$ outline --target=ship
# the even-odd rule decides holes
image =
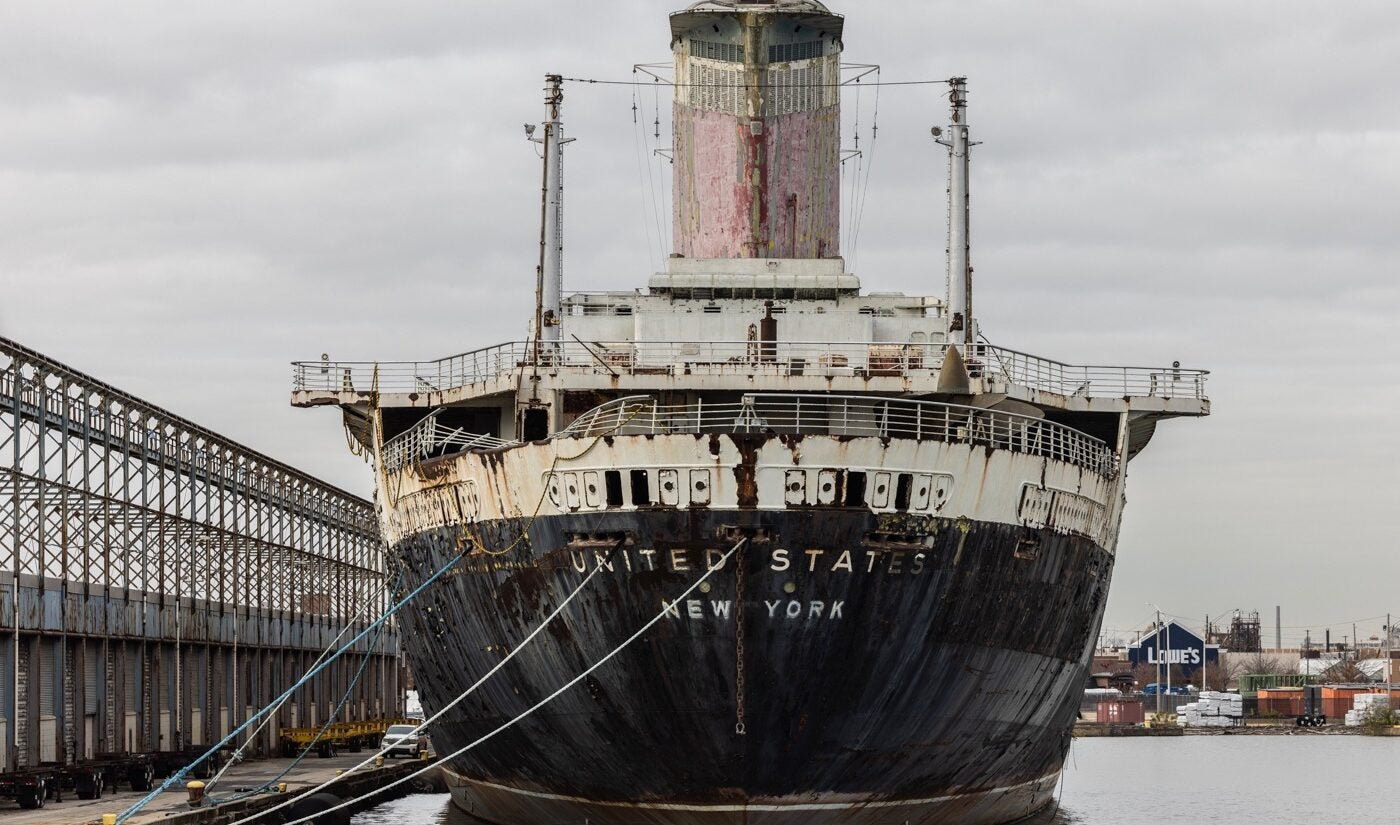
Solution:
[[[402,595],[447,567],[400,615],[410,668],[428,714],[446,707],[495,666],[505,665],[431,727],[455,805],[474,821],[504,825],[642,825],[1006,823],[1052,804],[1105,606],[1125,499],[1126,467],[1165,419],[1208,415],[1205,370],[1072,365],[992,344],[974,313],[969,234],[970,129],[966,78],[947,80],[948,122],[934,129],[937,184],[947,152],[949,207],[945,284],[937,297],[866,291],[841,254],[843,18],[816,0],[704,1],[671,14],[672,250],[663,269],[629,292],[563,290],[563,77],[546,75],[544,121],[526,129],[543,157],[540,236],[530,337],[426,362],[296,362],[292,403],[340,408],[351,447],[372,460],[381,527]],[[528,644],[522,644],[576,590],[578,595]]]

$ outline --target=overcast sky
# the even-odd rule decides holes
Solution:
[[[1282,604],[1286,645],[1330,623],[1337,639],[1358,619],[1366,637],[1388,610],[1400,616],[1396,410],[1400,408],[1400,286],[1395,282],[1400,215],[1400,6],[1390,3],[922,2],[845,3],[847,61],[881,64],[887,82],[967,75],[975,139],[973,242],[981,323],[993,342],[1076,363],[1209,367],[1213,417],[1167,422],[1130,470],[1129,499],[1106,627],[1140,627],[1155,604],[1198,625],[1205,614],[1259,609],[1271,642],[1274,604]],[[21,2],[0,2],[0,332],[354,492],[370,493],[369,469],[348,454],[335,412],[289,408],[290,360],[430,358],[525,336],[538,234],[538,161],[520,126],[541,119],[541,75],[629,80],[633,63],[668,60],[667,3],[615,2]],[[652,127],[634,125],[632,88],[568,85],[566,289],[638,287],[660,263],[655,203],[665,203],[664,161],[646,165]],[[944,281],[945,157],[927,131],[947,118],[941,86],[906,86],[860,91],[859,130],[868,182],[857,247],[845,252],[868,290],[941,293]],[[644,125],[667,112],[665,93],[644,89],[635,98]],[[845,145],[854,146],[857,96],[847,93]]]

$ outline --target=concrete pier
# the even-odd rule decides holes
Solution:
[[[231,768],[211,793],[213,805],[191,810],[184,786],[163,793],[140,814],[128,821],[128,825],[150,825],[158,822],[167,825],[184,825],[188,822],[216,822],[235,812],[247,813],[268,807],[289,798],[281,794],[260,794],[227,806],[216,805],[219,799],[235,795],[238,789],[257,787],[277,776],[292,760],[279,758],[246,762]],[[88,825],[101,822],[102,814],[121,812],[146,794],[122,790],[97,800],[78,800],[69,793],[62,802],[49,802],[43,810],[21,811],[11,802],[0,799],[0,815],[6,825]],[[346,754],[330,759],[307,758],[280,781],[288,784],[288,795],[312,787],[336,775],[337,770],[347,771],[360,762],[366,754]],[[387,759],[383,768],[368,767],[335,789],[345,799],[377,788],[423,766],[421,761],[407,759]],[[436,788],[436,772],[429,772],[423,782],[411,781],[401,786],[404,793]],[[279,820],[275,814],[263,820],[271,825]]]

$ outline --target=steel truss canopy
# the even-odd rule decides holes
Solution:
[[[372,504],[5,338],[0,338],[0,513],[0,571],[17,576],[162,593],[265,610],[286,610],[340,617],[354,616],[371,599],[383,602],[384,555]]]

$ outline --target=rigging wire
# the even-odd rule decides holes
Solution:
[[[853,128],[853,145],[856,163],[852,178],[851,192],[849,198],[849,210],[845,227],[846,239],[846,252],[850,270],[857,271],[857,252],[855,248],[854,221],[857,208],[858,195],[862,173],[864,168],[864,153],[860,151],[861,84],[859,77],[854,84],[856,89]]]
[[[661,269],[665,269],[666,244],[661,215],[665,212],[666,194],[663,190],[665,177],[659,163],[660,159],[658,154],[660,129],[659,110],[659,91],[660,81],[654,79],[653,86],[654,97],[653,107],[655,138],[658,144],[648,148],[648,173],[651,174],[653,162],[657,165],[656,176],[652,185],[652,193],[654,210],[653,214],[657,233],[659,252],[659,264]]]
[[[878,135],[878,117],[880,92],[878,79],[880,70],[876,69],[877,78],[875,96],[871,118],[871,128],[869,144],[869,157],[865,165],[865,178],[860,193],[854,221],[852,244],[852,253],[858,248],[865,206],[868,201],[868,193],[871,169],[875,155],[875,151]]]
[[[1326,624],[1322,623],[1287,625],[1279,625],[1282,630],[1322,630],[1340,627],[1348,627],[1353,624],[1362,624],[1366,622],[1382,620],[1386,618],[1385,614],[1375,616],[1351,619]],[[1194,621],[1196,617],[1192,617],[1169,613],[1165,611],[1161,611],[1163,616],[1189,621]],[[1261,627],[1274,627],[1272,625],[1261,621]]]
[[[756,84],[712,83],[675,83],[657,79],[653,82],[660,83],[677,88],[724,88],[735,89],[752,87]],[[561,81],[597,85],[618,85],[622,86],[641,85],[650,85],[643,81],[627,81],[564,77]],[[882,81],[864,85],[911,86],[947,84],[949,80]],[[795,83],[785,85],[789,88],[838,88],[848,85],[848,83]],[[757,87],[766,88],[767,84],[760,83]]]
[[[681,603],[717,570],[722,569],[731,557],[748,542],[748,537],[744,537],[724,554],[714,566],[710,567],[683,592],[672,600],[632,635],[581,673],[526,710],[465,746],[389,784],[357,797],[350,798],[328,809],[285,823],[285,825],[301,825],[324,815],[357,803],[403,783],[437,767],[440,763],[452,760],[519,723],[587,677],[633,643],[671,611],[672,605]],[[266,814],[320,791],[362,767],[363,763],[340,777],[335,777],[276,806],[257,813],[250,817],[235,821],[230,825],[244,825]],[[594,567],[594,573],[601,569],[599,565]]]
[[[642,221],[648,245],[648,255],[656,254],[657,261],[663,258],[659,247],[654,250],[652,233],[653,223],[650,213],[654,200],[648,193],[648,179],[650,168],[640,130],[639,110],[637,89],[633,87],[632,92],[632,135],[637,156],[639,181],[638,194],[642,201]]]

